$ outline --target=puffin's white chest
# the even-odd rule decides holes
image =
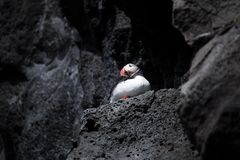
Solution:
[[[150,90],[150,83],[142,76],[138,75],[132,79],[129,79],[119,83],[114,89],[111,96],[110,102],[112,102],[116,100],[120,99],[124,97],[131,97],[139,95],[149,90]]]

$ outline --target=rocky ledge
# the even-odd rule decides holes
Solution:
[[[78,143],[78,147],[74,149],[68,157],[68,160],[87,160],[98,159],[131,160],[135,159],[144,160],[153,160],[157,159],[166,160],[197,160],[197,152],[192,150],[192,146],[184,133],[183,129],[176,111],[177,111],[177,106],[182,102],[183,98],[178,90],[172,89],[168,90],[164,89],[156,92],[151,91],[139,96],[125,100],[120,100],[111,104],[100,106],[99,108],[86,110],[81,118]]]

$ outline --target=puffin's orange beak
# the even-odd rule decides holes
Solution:
[[[120,76],[122,77],[126,76],[125,73],[125,71],[123,67],[120,72]]]

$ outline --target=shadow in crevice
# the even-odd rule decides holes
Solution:
[[[15,160],[16,158],[15,150],[13,140],[10,134],[5,131],[1,129],[0,130],[0,142],[3,148],[2,147],[2,151],[5,153],[2,153],[2,155],[4,155],[5,156],[1,157],[0,158],[5,158],[2,160]],[[0,155],[1,153],[1,151],[0,149]]]
[[[8,82],[13,85],[15,85],[21,82],[27,81],[27,77],[26,76],[21,70],[18,66],[12,65],[0,64],[0,83],[4,82]]]
[[[114,33],[116,37],[110,39],[109,43],[115,43],[110,50],[114,50],[115,53],[109,56],[115,59],[119,67],[120,68],[130,62],[139,62],[139,67],[143,70],[144,76],[151,82],[152,89],[169,88],[178,88],[183,82],[182,77],[189,69],[193,53],[192,49],[189,47],[180,31],[173,27],[172,22],[172,1],[162,1],[160,6],[158,1],[136,0],[117,0],[113,1],[109,0],[84,1],[72,0],[61,0],[60,4],[63,12],[66,16],[71,24],[78,30],[82,38],[82,47],[87,50],[102,54],[104,39],[111,34],[111,28],[113,30],[118,10],[123,11],[125,15],[131,19],[131,26],[130,31],[123,30],[119,30]],[[129,47],[125,50],[126,42]]]
[[[81,49],[90,51],[94,53],[101,53],[102,51],[102,42],[106,34],[106,29],[107,21],[112,18],[115,14],[115,12],[114,8],[105,6],[104,9],[99,6],[101,1],[103,0],[94,1],[80,0],[82,1],[76,0],[61,0],[60,5],[64,14],[72,25],[77,29],[81,36],[81,40],[80,45]]]

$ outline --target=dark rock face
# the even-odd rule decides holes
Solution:
[[[99,107],[100,104],[104,104],[109,102],[109,96],[112,88],[118,79],[117,76],[119,74],[116,65],[110,61],[106,62],[105,60],[102,60],[102,56],[94,55],[94,53],[87,51],[82,51],[80,55],[81,60],[80,69],[80,79],[83,89],[84,93],[83,97],[83,101],[81,105],[84,109],[95,107],[93,108]]]
[[[171,160],[192,160],[198,159],[195,152],[191,148],[188,140],[184,133],[176,113],[176,109],[178,105],[182,100],[179,91],[172,89],[168,90],[161,90],[155,93],[151,91],[137,97],[126,100],[121,100],[115,103],[101,106],[99,108],[87,110],[84,113],[80,123],[79,146],[69,155],[68,160],[83,159],[112,159],[116,160],[125,159],[141,159],[158,160],[156,159]]]
[[[240,79],[239,64],[240,60],[239,53],[240,49],[239,45],[240,39],[240,31],[238,26],[233,26],[229,31],[222,35],[219,35],[212,40],[199,51],[193,61],[191,72],[191,76],[188,82],[182,86],[182,91],[187,95],[187,99],[181,108],[180,113],[183,121],[187,124],[189,133],[192,138],[202,153],[205,159],[211,159],[214,157],[218,157],[224,159],[233,159],[240,156],[237,148],[239,148],[239,138],[237,138],[239,133],[239,126],[238,122],[239,116],[238,111],[239,113],[239,77]]]
[[[218,32],[223,30],[223,27],[230,27],[239,16],[240,11],[239,10],[240,4],[238,0],[223,1],[219,0],[214,1],[206,0],[199,1],[189,0],[173,0],[174,6],[174,23],[177,28],[182,32],[185,38],[193,48],[196,52],[199,49],[217,34]]]
[[[179,111],[181,119],[191,140],[197,147],[204,160],[221,159],[239,159],[240,155],[238,151],[240,146],[239,139],[239,133],[240,129],[239,122],[239,83],[240,73],[239,71],[240,59],[239,55],[240,51],[240,31],[239,10],[234,8],[239,8],[240,2],[238,1],[230,1],[226,2],[222,1],[207,1],[195,2],[186,0],[188,1],[182,1],[175,10],[176,18],[175,22],[180,28],[189,41],[197,41],[193,38],[201,34],[207,32],[211,32],[211,36],[207,37],[206,41],[200,45],[193,45],[193,47],[197,47],[196,54],[192,62],[191,68],[189,72],[190,76],[189,80],[181,87],[182,91],[186,96],[186,98],[180,108]],[[193,25],[188,25],[191,23],[186,23],[187,21],[191,21]],[[198,16],[192,13],[198,13]]]
[[[74,138],[76,117],[81,113],[81,104],[83,97],[83,91],[80,83],[79,70],[79,56],[80,50],[74,42],[78,36],[74,29],[70,28],[59,9],[56,1],[49,2],[45,1],[31,2],[33,1],[16,1],[1,1],[0,5],[1,11],[1,37],[0,72],[1,76],[0,85],[0,131],[4,138],[5,154],[7,159],[28,159],[59,159],[64,158],[74,145]]]

